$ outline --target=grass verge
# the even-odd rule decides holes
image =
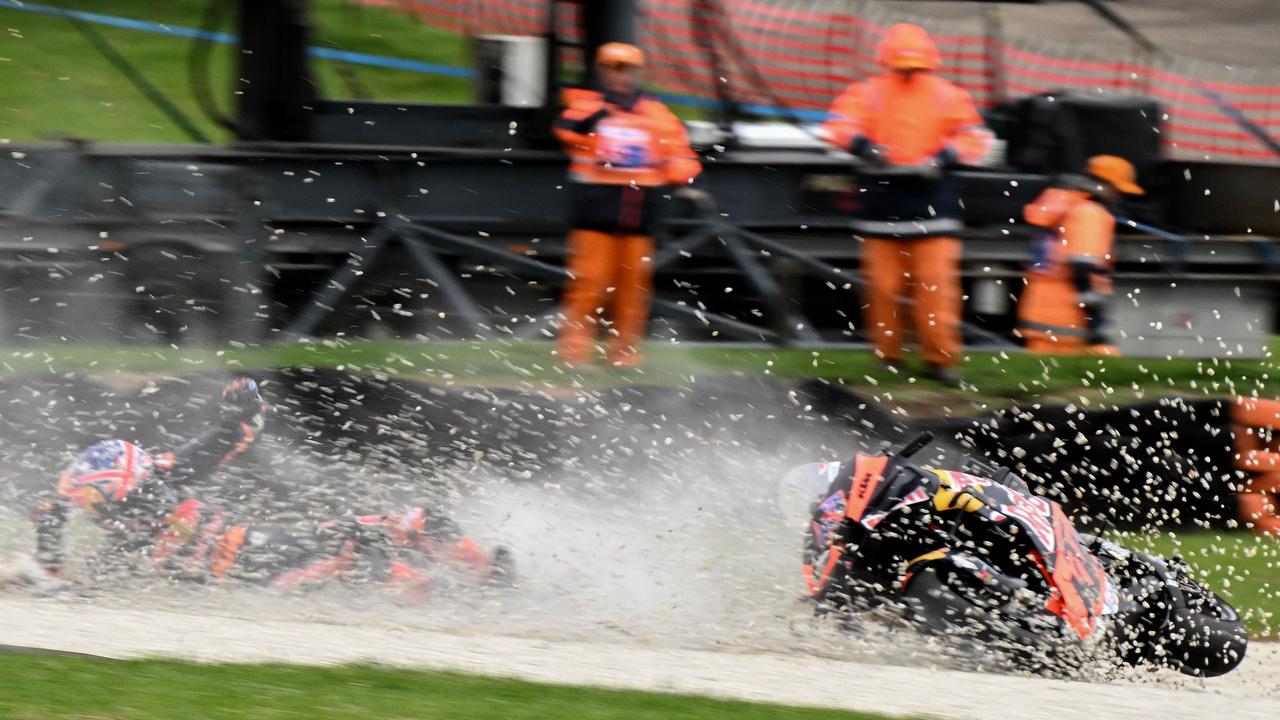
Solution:
[[[202,349],[61,344],[0,351],[0,374],[16,375],[76,372],[103,375],[138,373],[179,374],[204,370],[250,370],[288,366],[334,367],[357,373],[375,373],[463,385],[499,385],[532,387],[571,385],[592,387],[632,383],[689,383],[710,375],[793,379],[818,377],[849,385],[881,401],[940,412],[975,412],[1016,402],[1070,401],[1096,407],[1178,394],[1197,396],[1280,395],[1280,376],[1271,360],[1209,360],[1055,357],[971,351],[962,367],[968,386],[954,391],[919,378],[915,372],[893,373],[882,369],[867,351],[649,344],[649,362],[640,370],[570,373],[556,367],[550,342],[478,342],[352,341],[332,339],[313,342],[281,344],[255,348],[231,347]]]
[[[5,690],[0,693],[0,716],[17,720],[41,720],[99,718],[219,720],[307,718],[313,720],[414,718],[419,719],[561,718],[646,720],[729,718],[737,720],[815,717],[855,720],[875,720],[881,716],[710,699],[692,696],[549,685],[444,672],[425,672],[370,666],[323,668],[277,665],[200,665],[168,661],[120,661],[24,654],[0,656],[0,675],[5,678]]]
[[[71,137],[111,142],[185,143],[191,140],[110,65],[66,18],[0,7],[0,28],[8,34],[0,56],[0,84],[6,89],[0,101],[0,138],[23,141]],[[311,44],[315,47],[385,56],[462,68],[472,65],[467,36],[429,26],[411,14],[342,0],[310,0]],[[390,102],[459,104],[473,101],[475,94],[470,79],[314,59],[310,61],[319,97]],[[227,130],[200,111],[187,69],[192,40],[139,30],[94,25],[94,30],[105,38],[214,142],[231,140]],[[216,0],[45,0],[43,5],[187,28],[200,28],[206,7]],[[224,114],[232,114],[235,47],[214,45],[208,82]],[[673,107],[684,119],[707,119],[711,114],[705,107]],[[230,21],[218,30],[235,35],[236,29]]]
[[[0,139],[37,140],[67,136],[114,142],[189,142],[188,138],[97,52],[67,18],[0,7],[0,18],[6,41],[0,53]],[[355,6],[342,0],[311,0],[314,46],[465,66],[468,56],[465,37],[431,28],[411,16],[379,8]],[[412,102],[457,103],[469,101],[472,94],[469,80],[312,59],[320,96]],[[199,110],[186,68],[192,40],[138,30],[93,26],[105,38],[204,132],[216,141],[229,139],[227,132]],[[209,0],[50,0],[50,6],[185,27],[198,27]],[[235,47],[215,44],[209,82],[225,113],[232,114]],[[221,29],[234,35],[234,26]]]
[[[1166,557],[1179,554],[1208,586],[1229,602],[1240,612],[1253,636],[1272,639],[1280,638],[1280,541],[1241,532],[1184,531],[1177,533],[1125,533],[1116,538],[1117,542],[1129,548],[1151,552]]]

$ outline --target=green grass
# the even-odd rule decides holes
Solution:
[[[5,681],[0,696],[0,716],[12,720],[96,719],[183,720],[278,720],[304,718],[308,720],[477,719],[607,719],[648,720],[730,718],[742,720],[821,717],[835,719],[872,720],[881,716],[707,699],[691,696],[548,685],[443,672],[425,672],[366,666],[323,668],[276,665],[202,665],[165,661],[116,661],[37,655],[0,655],[0,675]]]
[[[0,10],[0,139],[35,140],[67,136],[114,142],[188,142],[186,136],[95,51],[67,19],[11,9]],[[411,16],[377,8],[355,7],[341,0],[311,0],[315,30],[313,45],[455,65],[466,65],[465,37],[429,28]],[[105,37],[212,139],[227,140],[227,133],[199,111],[187,74],[186,60],[191,47],[190,40],[134,30],[94,26]],[[346,64],[345,69],[374,100],[453,103],[466,102],[472,94],[468,80]],[[53,0],[49,3],[72,9],[190,27],[198,26],[207,0]],[[231,113],[234,47],[219,45],[214,49],[211,83],[226,112]],[[356,94],[340,73],[339,62],[312,61],[324,96],[349,99]]]
[[[1178,533],[1150,534],[1121,533],[1115,540],[1126,547],[1147,551],[1166,557],[1178,553],[1207,585],[1235,607],[1246,621],[1253,636],[1273,639],[1280,636],[1280,541],[1242,532],[1183,531]]]
[[[555,368],[550,342],[473,342],[355,341],[333,339],[307,343],[281,344],[259,348],[179,349],[162,347],[148,348],[72,344],[0,350],[0,374],[87,372],[92,374],[149,373],[177,374],[201,370],[256,369],[296,365],[330,367],[461,384],[515,385],[578,384],[592,386],[626,383],[685,383],[716,374],[752,377],[825,378],[906,406],[934,406],[941,399],[956,413],[1016,401],[1072,401],[1095,407],[1174,394],[1280,396],[1280,376],[1271,360],[1185,360],[1121,358],[1046,357],[1012,353],[970,352],[962,369],[972,388],[954,392],[915,377],[915,373],[894,374],[881,369],[867,351],[674,345],[655,342],[648,345],[649,362],[643,370],[602,372],[579,376]]]
[[[191,140],[100,55],[67,19],[0,7],[0,138],[18,141],[70,137],[109,142],[185,143]],[[312,46],[366,53],[459,67],[470,67],[471,56],[466,36],[433,28],[410,14],[360,5],[349,0],[311,0]],[[322,98],[357,99],[393,102],[461,104],[474,100],[471,80],[313,59],[311,64]],[[204,133],[215,142],[231,140],[229,133],[200,110],[186,69],[192,41],[143,31],[94,25],[95,30],[107,39]],[[45,4],[69,9],[185,27],[199,28],[208,0],[45,0]],[[223,114],[233,115],[235,47],[214,45],[209,81]],[[706,119],[712,114],[704,108],[673,107],[683,119]],[[220,31],[236,34],[232,21]]]

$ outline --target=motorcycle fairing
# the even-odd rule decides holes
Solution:
[[[855,522],[861,521],[877,490],[885,480],[884,471],[888,460],[887,456],[871,456],[859,455],[856,460],[850,489],[845,509],[845,517]]]
[[[878,512],[864,514],[860,522],[865,527],[869,529],[873,529],[891,513],[908,506],[924,502],[929,499],[928,493],[922,488],[917,488],[907,495],[900,501],[890,509]]]
[[[1083,640],[1097,631],[1100,616],[1105,615],[1107,601],[1114,593],[1098,559],[1086,550],[1074,526],[1058,504],[1052,503],[1052,521],[1056,542],[1056,552],[1044,556],[1043,561],[1052,578],[1052,590],[1046,608],[1065,620]]]
[[[1005,486],[993,484],[984,488],[985,499],[995,505],[1001,513],[1017,522],[1031,539],[1041,571],[1050,586],[1050,595],[1045,608],[1062,619],[1083,639],[1097,631],[1099,618],[1105,613],[1108,600],[1114,593],[1098,560],[1086,550],[1072,523],[1057,503],[1032,495],[1025,495]]]

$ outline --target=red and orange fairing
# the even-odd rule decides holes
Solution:
[[[876,490],[883,480],[883,472],[888,460],[887,456],[875,456],[859,455],[855,459],[850,488],[845,500],[844,517],[854,522],[861,521]],[[813,562],[804,562],[802,568],[807,590],[811,598],[818,598],[822,593],[839,566],[844,550],[839,544],[832,544],[825,555],[820,557],[822,568],[816,572]]]
[[[1099,619],[1103,613],[1108,580],[1098,560],[1084,549],[1073,525],[1059,506],[1053,504],[1052,517],[1055,539],[1055,551],[1052,555],[1052,570],[1047,574],[1051,581],[1050,597],[1045,608],[1062,618],[1083,639],[1092,635],[1098,628]]]

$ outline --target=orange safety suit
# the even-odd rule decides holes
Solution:
[[[682,123],[661,102],[639,92],[631,98],[617,98],[598,92],[577,90],[567,94],[568,105],[553,129],[570,156],[569,174],[573,198],[572,229],[567,239],[569,280],[562,301],[564,318],[559,341],[559,361],[572,366],[591,360],[595,336],[611,309],[610,361],[619,365],[635,365],[640,361],[639,343],[647,323],[652,281],[653,231],[665,187],[690,183],[702,170]]]
[[[1102,338],[1101,327],[1105,320],[1106,304],[1112,293],[1110,273],[1113,263],[1114,216],[1088,192],[1051,186],[1023,210],[1028,223],[1045,229],[1034,240],[1033,255],[1018,308],[1018,329],[1030,352],[1069,354],[1091,351],[1107,354],[1116,353]]]
[[[863,238],[862,266],[868,292],[866,319],[867,333],[882,360],[899,360],[903,339],[899,300],[911,284],[915,325],[926,362],[949,367],[957,362],[961,344],[959,329],[961,302],[959,279],[960,242],[953,234],[962,229],[960,202],[951,183],[942,172],[955,163],[978,164],[989,152],[993,141],[967,91],[932,73],[940,63],[938,50],[923,28],[901,23],[890,28],[879,50],[878,59],[888,72],[848,87],[834,102],[822,133],[831,145],[877,163],[864,167],[852,228]],[[877,172],[877,166],[891,170],[905,166],[927,166],[934,170],[933,176]]]

